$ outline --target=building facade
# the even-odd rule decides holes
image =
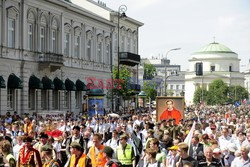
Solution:
[[[237,85],[244,86],[244,75],[240,71],[240,60],[237,54],[227,47],[219,43],[213,42],[203,47],[199,50],[193,54],[189,60],[189,71],[186,72],[185,77],[185,100],[187,105],[193,104],[193,99],[195,90],[199,87],[208,90],[209,84],[214,80],[218,79],[222,79],[226,84],[231,85]]]
[[[83,104],[87,102],[83,98],[86,93],[86,87],[89,77],[96,78],[96,85],[101,84],[105,88],[107,80],[111,78],[112,67],[117,59],[117,31],[118,29],[113,11],[106,7],[97,3],[91,1],[87,1],[96,6],[97,10],[104,10],[111,15],[109,19],[101,17],[98,12],[94,13],[89,9],[81,7],[68,1],[58,0],[0,0],[0,79],[1,84],[0,93],[0,113],[3,114],[8,111],[12,112],[16,111],[20,114],[56,110],[78,112],[83,111]],[[138,28],[144,24],[130,18],[120,24],[122,39],[119,43],[124,46],[123,50],[138,54]],[[108,109],[110,105],[105,97],[104,107]],[[128,41],[132,41],[137,43],[131,43],[127,45]],[[108,90],[104,90],[104,94]]]

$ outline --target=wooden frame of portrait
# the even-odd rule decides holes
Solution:
[[[156,120],[157,122],[160,121],[160,116],[166,108],[167,107],[166,105],[166,101],[168,100],[172,100],[174,104],[174,108],[175,108],[181,112],[182,118],[183,120],[184,116],[184,97],[179,96],[181,97],[164,96],[158,96],[160,97],[156,97]]]

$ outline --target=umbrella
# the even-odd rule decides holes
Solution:
[[[108,114],[108,116],[113,117],[119,118],[121,116],[115,113],[110,113],[112,114]]]

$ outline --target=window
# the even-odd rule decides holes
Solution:
[[[40,27],[40,46],[41,52],[45,52],[45,27]]]
[[[87,47],[87,60],[91,61],[91,40],[88,40]]]
[[[133,43],[133,52],[136,53],[136,40],[134,38]]]
[[[81,92],[79,91],[75,91],[75,103],[76,101],[75,105],[77,105],[74,107],[79,108],[80,108],[81,104]]]
[[[29,98],[28,105],[29,109],[30,109],[34,110],[35,108],[35,89],[29,89]]]
[[[64,100],[64,107],[68,109],[69,107],[69,91],[65,91]]]
[[[109,61],[110,57],[110,45],[107,45],[106,48],[106,56],[105,61],[106,59],[106,64],[110,64],[110,59]]]
[[[229,72],[232,72],[232,66],[229,66]]]
[[[10,18],[8,18],[8,47],[15,47],[15,20]]]
[[[182,89],[185,90],[185,85],[182,85]]]
[[[174,88],[174,86],[172,85],[170,85],[170,89],[173,90]]]
[[[122,36],[121,43],[121,51],[123,52],[125,48],[125,38],[126,37]]]
[[[52,50],[55,54],[56,52],[56,43],[57,45],[56,36],[56,30],[52,30]]]
[[[179,90],[179,85],[176,85],[176,90]]]
[[[8,89],[7,96],[7,105],[8,109],[12,109],[13,111],[14,107],[14,93],[15,89]]]
[[[131,39],[128,39],[127,46],[127,51],[130,52],[131,46]]]
[[[52,108],[57,109],[59,109],[59,103],[58,105],[59,99],[59,91],[57,90],[53,90],[53,97],[52,104]]]
[[[210,69],[211,73],[213,71],[215,71],[215,66],[211,66]]]
[[[102,43],[100,42],[98,43],[97,56],[97,62],[100,62],[101,64],[102,60]]]
[[[65,33],[65,45],[64,54],[68,56],[69,56],[69,51],[70,45],[69,43],[70,39],[70,34],[69,33]]]
[[[33,24],[30,24],[29,22],[28,27],[28,50],[33,50]]]
[[[75,36],[75,57],[80,58],[80,36]]]
[[[48,104],[49,98],[47,98],[47,90],[42,90],[41,93],[41,108],[44,110],[48,109],[48,106],[47,108]]]

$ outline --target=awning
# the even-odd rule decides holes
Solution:
[[[1,76],[0,77],[0,88],[6,88],[6,86],[4,78]]]
[[[43,84],[40,79],[33,75],[32,75],[29,80],[29,88],[32,89],[42,89],[43,88]]]
[[[67,79],[66,78],[65,83],[66,90],[72,91],[76,91],[76,87],[74,83],[74,82],[69,79]]]
[[[85,83],[78,79],[76,82],[76,87],[77,91],[86,91],[87,89]]]
[[[47,77],[43,77],[42,80],[43,85],[43,89],[54,89],[54,84],[51,79],[50,79]]]
[[[55,89],[58,90],[65,90],[65,83],[64,85],[63,81],[56,77],[53,82],[55,86]]]
[[[8,88],[17,89],[22,89],[23,87],[21,79],[14,74],[11,74],[8,79]]]
[[[104,90],[103,89],[93,88],[90,87],[88,83],[87,87],[92,89],[88,89],[86,93],[88,96],[104,96],[105,94],[104,95]]]

